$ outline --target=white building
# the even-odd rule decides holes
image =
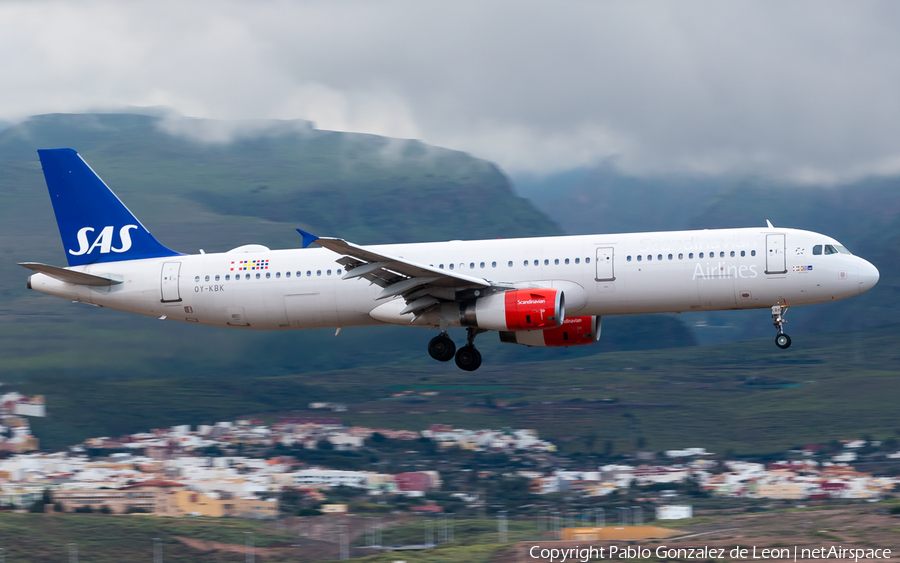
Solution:
[[[366,488],[368,480],[368,474],[365,472],[319,469],[308,469],[299,471],[294,473],[294,485],[300,487],[312,485],[325,485],[331,487],[342,486]]]
[[[656,520],[674,520],[692,518],[692,506],[688,505],[669,505],[667,506],[660,506],[656,508]]]

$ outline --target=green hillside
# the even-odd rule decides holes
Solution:
[[[718,453],[730,451],[740,454],[777,452],[806,443],[859,438],[867,434],[881,440],[900,434],[893,397],[900,396],[900,324],[868,331],[803,338],[787,351],[777,350],[769,338],[739,343],[649,351],[611,352],[564,360],[522,363],[489,363],[473,373],[435,362],[427,366],[398,362],[381,366],[274,376],[248,368],[243,375],[224,374],[217,378],[168,375],[175,362],[160,363],[158,375],[126,381],[85,381],[70,377],[36,376],[20,390],[47,395],[49,418],[32,422],[35,433],[48,448],[64,447],[92,436],[116,435],[178,424],[210,423],[250,415],[271,418],[292,411],[304,411],[310,401],[346,402],[350,410],[339,415],[347,424],[420,430],[439,422],[467,428],[534,428],[569,452],[602,452],[609,440],[617,453],[701,446]]]
[[[546,179],[544,185],[530,188],[532,193],[548,192],[559,194],[539,206],[569,234],[584,234],[594,232],[624,232],[764,226],[767,219],[777,226],[809,230],[835,237],[853,252],[874,263],[882,275],[879,284],[864,295],[840,302],[792,309],[787,329],[791,334],[862,329],[895,322],[900,316],[900,265],[896,259],[900,242],[900,177],[869,179],[842,186],[796,186],[761,178],[655,177],[640,178],[624,176],[609,167],[580,174],[574,182],[567,176],[559,177],[570,187],[561,193],[553,190],[554,178]],[[756,338],[773,334],[765,312],[753,313],[716,312],[685,315],[684,319],[704,343]]]
[[[304,122],[270,122],[251,124],[231,142],[198,142],[191,137],[236,124],[183,119],[172,122],[161,117],[126,114],[74,115],[41,115],[0,131],[0,257],[0,354],[6,360],[0,368],[0,382],[14,383],[37,375],[88,378],[132,378],[153,376],[161,371],[180,376],[221,376],[274,375],[395,363],[431,365],[424,348],[433,334],[428,330],[394,327],[344,330],[336,340],[332,330],[259,333],[183,325],[76,304],[24,289],[28,272],[15,264],[26,260],[64,265],[64,255],[37,155],[37,148],[68,146],[77,150],[164,245],[183,252],[222,251],[247,243],[261,243],[276,249],[298,247],[301,241],[294,228],[346,238],[362,244],[438,240],[552,235],[561,233],[556,225],[526,200],[516,196],[508,180],[494,165],[462,153],[405,140],[316,130]],[[604,350],[692,345],[695,341],[679,320],[667,317],[607,320],[601,349],[533,350],[490,342],[492,363],[576,357]],[[189,136],[168,133],[175,128]]]

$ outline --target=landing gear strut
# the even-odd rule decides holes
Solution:
[[[474,339],[477,334],[485,331],[470,327],[467,330],[467,343],[456,352],[455,360],[458,367],[467,371],[473,371],[480,367],[482,360],[481,354],[474,346]]]
[[[455,343],[449,338],[446,331],[442,331],[441,334],[435,337],[429,342],[428,351],[431,357],[438,361],[445,362],[453,358],[456,351]]]
[[[783,330],[783,324],[786,322],[784,318],[788,310],[787,306],[783,307],[779,305],[771,307],[771,314],[774,321],[773,324],[777,330],[777,334],[775,342],[778,347],[782,349],[787,349],[791,344],[791,338]]]

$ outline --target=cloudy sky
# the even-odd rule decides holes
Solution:
[[[632,174],[687,173],[753,173],[806,182],[839,182],[874,174],[900,173],[900,2],[758,1],[603,2],[454,1],[137,1],[7,1],[0,3],[0,119],[14,120],[38,113],[79,111],[124,106],[166,106],[184,115],[223,119],[311,119],[321,128],[416,138],[493,160],[512,174],[546,174],[607,161]]]

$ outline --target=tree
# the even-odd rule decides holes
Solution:
[[[319,450],[334,450],[334,445],[328,440],[323,438],[317,442],[316,447]]]
[[[54,511],[57,512],[61,513],[65,512],[65,508],[62,502],[58,501],[54,503]]]
[[[99,511],[100,513],[105,514],[112,514],[112,509],[107,505],[102,505]]]

